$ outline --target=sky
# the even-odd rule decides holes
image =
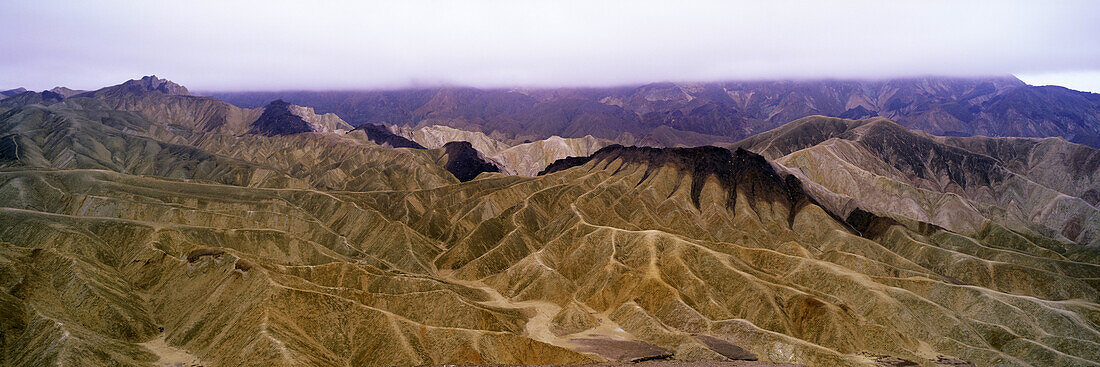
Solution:
[[[500,87],[604,86],[667,81],[703,81],[757,79],[870,79],[926,75],[967,76],[1017,75],[1030,84],[1053,84],[1100,93],[1100,1],[941,1],[935,0],[779,1],[438,1],[408,0],[388,2],[330,1],[114,1],[0,0],[0,90],[22,86],[36,91],[60,85],[78,89],[93,89],[152,74],[175,81],[193,90],[376,89],[445,85]]]

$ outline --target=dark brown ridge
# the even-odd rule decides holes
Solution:
[[[624,164],[645,164],[646,168],[642,182],[658,169],[669,164],[683,172],[692,176],[691,199],[696,208],[700,208],[700,196],[704,184],[709,177],[714,176],[724,189],[732,193],[741,190],[748,196],[788,204],[790,211],[789,224],[793,224],[793,216],[802,206],[810,204],[819,204],[804,191],[800,180],[792,175],[781,176],[763,156],[740,148],[735,151],[712,146],[681,148],[626,147],[619,145],[612,145],[603,148],[588,157],[568,157],[554,162],[538,175],[545,175],[592,162],[608,164],[616,160],[622,160]],[[726,204],[731,210],[735,205],[736,195],[730,195]],[[828,213],[838,222],[848,224],[833,213]]]
[[[464,141],[447,142],[443,147],[448,158],[444,168],[450,172],[460,181],[465,182],[473,179],[483,172],[500,172],[500,168],[482,158],[478,151],[472,147],[471,143]]]

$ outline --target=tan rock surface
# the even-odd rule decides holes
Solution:
[[[473,147],[483,154],[490,156],[509,147],[506,143],[491,138],[483,133],[475,131],[467,131],[443,125],[431,125],[414,129],[407,126],[391,126],[390,129],[396,134],[414,141],[429,149],[435,149],[443,147],[446,143],[456,141],[465,141],[471,143]]]

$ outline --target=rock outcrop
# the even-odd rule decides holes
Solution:
[[[450,172],[460,181],[468,181],[473,179],[483,172],[500,172],[500,168],[496,165],[485,159],[469,142],[460,141],[458,142],[449,142],[444,145],[442,149],[444,153],[444,160],[443,167]]]
[[[355,131],[364,133],[367,139],[377,144],[391,147],[398,148],[429,149],[424,146],[416,142],[393,133],[384,126],[372,124],[364,124],[356,127]]]
[[[500,151],[509,148],[508,144],[494,139],[480,132],[462,130],[443,125],[431,125],[415,129],[405,126],[389,126],[390,130],[396,134],[416,142],[428,149],[442,148],[446,143],[458,141],[465,141],[470,143],[473,148],[486,155],[493,155]]]
[[[554,135],[546,139],[525,142],[510,146],[505,143],[491,138],[480,132],[471,132],[440,125],[432,125],[416,129],[405,127],[389,126],[390,131],[415,141],[427,149],[438,149],[451,142],[467,142],[486,159],[499,166],[502,172],[515,175],[534,176],[554,161],[567,157],[588,156],[603,147],[611,144],[609,140],[596,138],[589,135],[582,138],[562,138]],[[383,133],[377,132],[379,142],[390,138]],[[399,143],[394,147],[406,146]]]
[[[500,151],[492,155],[493,160],[500,163],[507,171],[513,174],[528,176],[534,176],[550,164],[560,159],[568,157],[581,157],[591,155],[601,148],[610,144],[610,142],[590,136],[582,138],[564,138],[553,136],[546,139],[517,145]]]
[[[286,135],[310,132],[345,134],[354,128],[335,115],[330,113],[322,115],[315,114],[312,108],[294,105],[282,100],[274,100],[264,107],[263,112],[257,120],[252,122],[250,132],[258,134],[271,136],[276,135]]]

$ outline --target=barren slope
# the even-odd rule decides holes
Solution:
[[[935,137],[905,128],[885,119],[849,120],[816,116],[801,119],[771,131],[742,141],[734,145],[761,153],[832,191],[857,200],[862,207],[882,215],[903,216],[969,234],[978,233],[988,220],[1022,231],[1033,231],[1095,247],[1100,245],[1100,211],[1095,207],[1100,183],[1096,178],[1099,156],[1096,149],[1055,139],[987,138],[978,137],[958,138]]]
[[[1012,229],[1001,217],[965,231],[920,220],[905,208],[972,207],[979,217],[1025,215],[1050,193],[1069,196],[1072,187],[1047,188],[1038,182],[1050,160],[1025,160],[994,146],[979,154],[971,141],[923,137],[907,152],[889,151],[868,137],[915,139],[886,123],[849,124],[853,139],[825,139],[780,158],[791,170],[750,151],[710,147],[667,149],[607,146],[586,157],[556,161],[542,176],[525,177],[478,171],[462,183],[447,166],[477,153],[469,143],[433,150],[384,147],[359,130],[344,134],[310,132],[279,136],[244,134],[254,114],[212,99],[184,96],[162,80],[147,80],[46,106],[20,106],[0,115],[0,310],[0,365],[150,365],[167,352],[219,366],[368,366],[458,364],[567,364],[659,358],[718,361],[747,358],[819,366],[869,366],[888,359],[930,366],[969,361],[979,365],[1100,366],[1100,270],[1094,250],[1028,228]],[[844,198],[842,188],[933,202],[904,205]],[[1050,172],[1090,183],[1094,174],[1069,167]],[[1036,146],[1019,148],[1033,157],[1060,157]],[[1041,212],[1054,224],[1069,210]],[[797,151],[818,163],[796,166]]]

